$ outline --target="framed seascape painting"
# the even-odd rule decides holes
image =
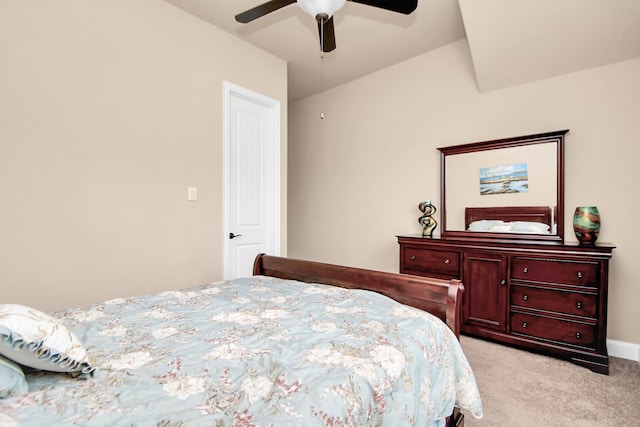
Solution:
[[[527,163],[517,163],[508,165],[480,168],[479,178],[480,188],[480,194],[485,195],[514,193],[523,193],[528,192],[529,183],[528,174],[528,167]]]

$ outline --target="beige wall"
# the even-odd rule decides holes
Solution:
[[[283,168],[286,172],[287,108],[286,63],[160,0],[87,0],[41,1],[0,0],[0,302],[25,303],[48,311],[112,298],[185,287],[221,279],[222,221],[222,195],[223,81],[227,80],[281,101]],[[187,186],[198,186],[199,201],[187,202]],[[282,178],[283,209],[286,213],[286,175]],[[286,240],[286,215],[283,215],[283,244]]]
[[[640,78],[640,59],[629,61],[484,94],[478,93],[466,41],[461,41],[325,92],[324,96],[311,97],[290,105],[289,130],[289,256],[392,271],[398,271],[398,250],[395,234],[420,233],[418,203],[428,198],[439,207],[439,153],[437,147],[570,128],[566,139],[565,234],[568,241],[576,241],[571,226],[571,213],[577,205],[598,205],[602,218],[601,241],[612,242],[617,246],[610,268],[609,317],[609,339],[640,344],[639,280],[635,274],[636,255],[640,253],[640,241],[633,230],[640,202],[637,196],[637,159],[640,152]],[[326,119],[319,120],[321,100]]]

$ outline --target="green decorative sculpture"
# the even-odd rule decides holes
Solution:
[[[423,228],[422,237],[432,237],[434,231],[437,225],[436,220],[432,218],[432,215],[435,214],[436,210],[435,206],[432,205],[430,200],[422,201],[418,206],[419,210],[424,214],[417,220]]]

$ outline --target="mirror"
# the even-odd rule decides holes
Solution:
[[[438,148],[441,153],[441,238],[486,239],[512,239],[558,241],[564,241],[564,136],[568,130]]]

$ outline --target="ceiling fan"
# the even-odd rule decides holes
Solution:
[[[318,28],[321,50],[323,52],[330,52],[336,48],[333,14],[343,7],[346,1],[350,1],[404,14],[411,14],[417,7],[417,0],[272,0],[241,13],[235,16],[236,20],[241,23],[247,23],[289,5],[297,2],[300,8],[315,18],[318,24]]]

